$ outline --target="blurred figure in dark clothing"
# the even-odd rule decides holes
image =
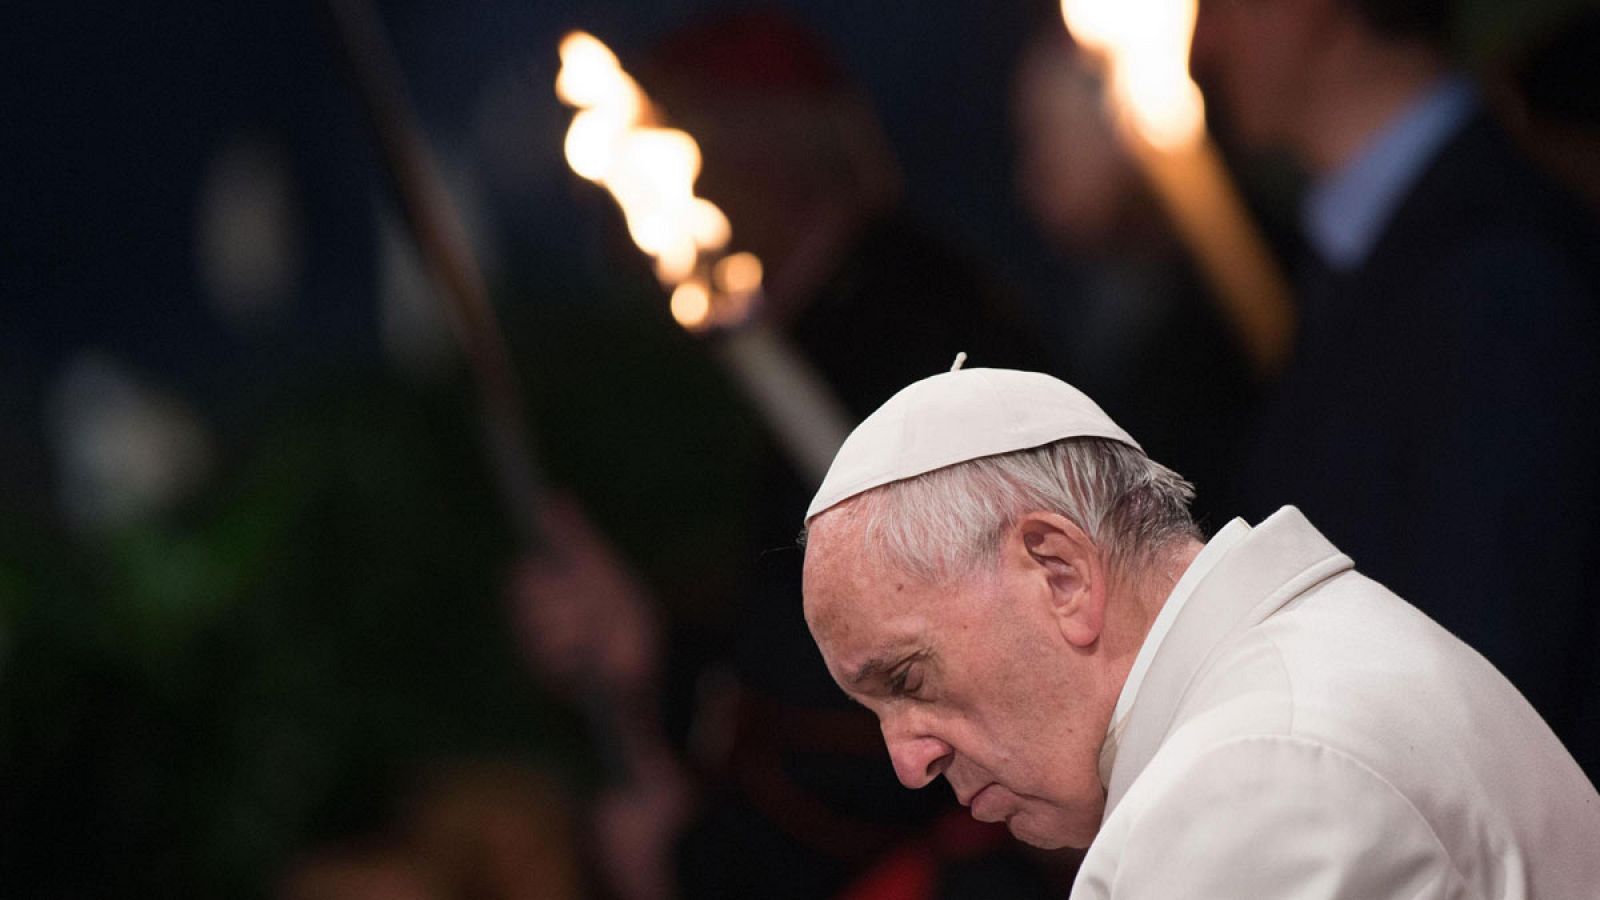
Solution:
[[[1485,654],[1534,704],[1592,776],[1600,775],[1600,745],[1594,725],[1598,593],[1585,563],[1600,536],[1600,314],[1593,223],[1569,197],[1540,177],[1481,108],[1476,88],[1453,69],[1444,48],[1452,5],[1444,0],[1260,0],[1201,0],[1191,65],[1221,117],[1247,145],[1288,151],[1313,180],[1301,217],[1311,256],[1297,268],[1301,326],[1292,362],[1266,405],[1244,473],[1244,515],[1260,515],[1282,501],[1300,505],[1363,568]]]
[[[764,314],[818,370],[851,414],[862,417],[911,378],[947,369],[962,350],[978,364],[1036,366],[1043,355],[969,265],[900,210],[898,174],[875,117],[814,36],[781,16],[754,12],[718,19],[673,36],[638,69],[639,82],[670,120],[700,142],[705,164],[696,190],[728,213],[737,249],[754,251],[766,265]],[[748,565],[722,629],[675,640],[667,650],[669,669],[719,673],[706,679],[693,730],[705,787],[695,818],[678,834],[671,805],[640,796],[665,811],[658,839],[677,845],[676,893],[687,898],[818,898],[834,896],[876,858],[924,832],[936,816],[956,810],[951,796],[904,792],[893,775],[872,716],[849,703],[833,684],[807,634],[799,607],[801,560],[795,538],[813,487],[774,444],[762,452],[745,546]],[[566,617],[560,610],[587,595],[612,596],[619,607],[655,602],[616,576],[617,562],[591,541],[587,552],[563,565],[535,560],[517,583],[527,621],[568,620],[565,636],[529,632],[534,651],[554,678],[549,661],[565,656],[569,673],[582,667],[562,646],[622,660],[642,658],[612,645],[637,642],[610,626],[619,618]],[[1029,865],[1020,865],[1011,879],[987,885],[1016,897],[1028,897],[1040,882]],[[636,864],[621,857],[610,861],[613,870]],[[648,629],[651,615],[626,617]],[[605,632],[583,635],[583,620]]]
[[[1501,74],[1497,98],[1524,146],[1553,176],[1583,196],[1592,209],[1600,210],[1600,8],[1591,7],[1554,23],[1523,48]]]

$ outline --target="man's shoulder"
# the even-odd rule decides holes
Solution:
[[[1449,760],[1437,757],[1434,777],[1419,777],[1415,769],[1394,765],[1392,756],[1368,757],[1334,739],[1277,728],[1202,741],[1196,731],[1173,736],[1105,821],[1084,862],[1073,897],[1289,896],[1314,883],[1341,886],[1340,897],[1401,896],[1577,897],[1600,881],[1600,864],[1592,849],[1600,833],[1600,805],[1591,788],[1574,781],[1564,794],[1551,789],[1554,781],[1518,786],[1528,792],[1520,798],[1483,790],[1448,771]],[[1431,749],[1411,746],[1404,751],[1426,755]]]
[[[1223,643],[1189,687],[1159,748],[1106,820],[1102,853],[1121,854],[1112,848],[1187,839],[1186,828],[1241,829],[1268,847],[1283,829],[1307,828],[1331,816],[1321,840],[1359,852],[1363,828],[1389,834],[1412,861],[1425,860],[1447,882],[1461,865],[1496,878],[1512,877],[1505,868],[1543,859],[1558,872],[1578,871],[1585,858],[1556,833],[1600,835],[1600,799],[1539,717],[1484,659],[1386,589],[1354,571],[1330,579]]]
[[[1324,742],[1281,732],[1238,735],[1185,753],[1161,753],[1104,824],[1081,869],[1073,897],[1298,896],[1309,884],[1340,885],[1338,896],[1469,896],[1468,881],[1430,823],[1406,794],[1369,765]]]
[[[1355,761],[1406,791],[1436,778],[1443,748],[1474,743],[1473,752],[1490,760],[1513,749],[1475,746],[1488,738],[1519,744],[1524,733],[1542,726],[1534,712],[1483,658],[1387,589],[1353,570],[1324,581],[1219,645],[1184,692],[1164,741],[1141,779],[1157,787],[1165,771],[1178,772],[1222,746],[1283,739],[1305,747],[1317,746]],[[1472,759],[1474,768],[1490,768],[1489,761]],[[1482,730],[1485,718],[1494,720],[1486,735]]]
[[[1454,775],[1465,767],[1480,775],[1540,742],[1529,734],[1549,730],[1513,686],[1481,655],[1390,590],[1353,569],[1321,583],[1219,647],[1214,661],[1188,691],[1172,735],[1189,728],[1216,741],[1274,733],[1323,745],[1349,755],[1403,786],[1440,777],[1440,754],[1451,748]],[[1559,755],[1559,745],[1540,748]]]

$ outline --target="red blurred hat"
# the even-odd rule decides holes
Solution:
[[[760,10],[731,13],[705,20],[671,34],[650,54],[644,68],[647,74],[671,80],[690,80],[710,86],[745,89],[755,92],[794,93],[825,95],[844,90],[849,80],[818,34],[778,10]]]

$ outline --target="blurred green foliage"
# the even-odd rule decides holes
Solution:
[[[541,695],[526,676],[504,613],[504,579],[517,554],[484,464],[470,385],[417,386],[381,372],[327,370],[279,394],[245,433],[228,436],[225,462],[207,490],[170,516],[101,534],[68,534],[43,510],[15,510],[0,523],[0,877],[7,896],[263,896],[295,854],[319,842],[382,829],[397,791],[421,767],[440,760],[494,756],[546,765],[581,787],[598,777],[577,715]],[[563,308],[512,325],[512,340],[525,362],[542,461],[553,484],[584,499],[595,518],[680,614],[715,619],[732,564],[753,434],[747,415],[704,353],[640,298],[638,304]]]

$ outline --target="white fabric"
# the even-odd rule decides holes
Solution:
[[[806,514],[806,521],[835,504],[872,488],[973,459],[1031,448],[1073,437],[1100,437],[1119,441],[1137,449],[1139,445],[1086,395],[1060,380],[1039,373],[973,367],[934,375],[902,389],[859,425],[843,443]]]
[[[1100,757],[1100,774],[1102,781],[1108,782],[1122,730],[1146,673],[1167,633],[1199,583],[1233,546],[1249,534],[1250,528],[1243,519],[1235,518],[1214,535],[1181,575],[1150,627],[1131,668],[1118,699]]]
[[[1292,507],[1285,507],[1243,537],[1201,579],[1157,650],[1127,717],[1108,784],[1107,813],[1073,888],[1074,900],[1180,898],[1537,898],[1551,900],[1600,897],[1600,797],[1543,721],[1507,681],[1476,653],[1378,584],[1364,577]]]

